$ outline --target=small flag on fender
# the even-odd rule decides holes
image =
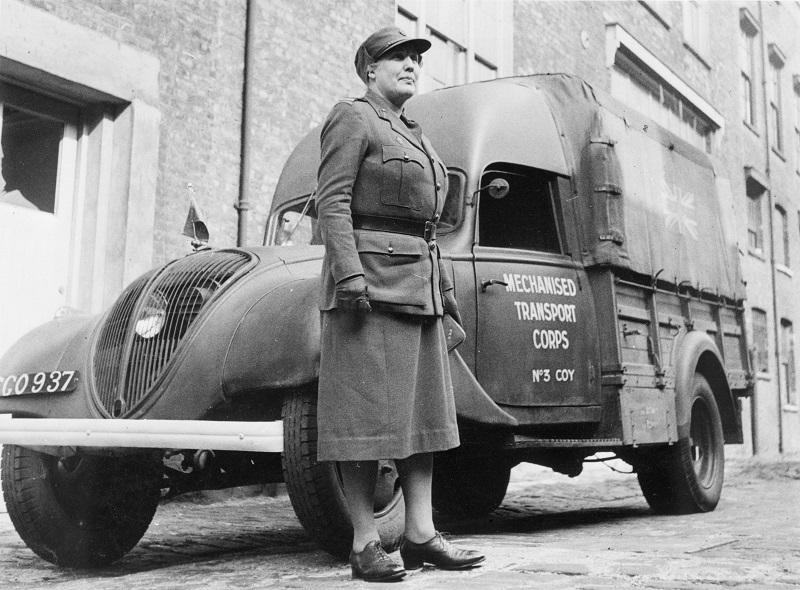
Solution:
[[[203,243],[207,242],[209,238],[208,228],[202,218],[204,217],[194,197],[190,196],[190,206],[186,221],[183,230],[183,235],[192,238],[193,245],[196,242]]]

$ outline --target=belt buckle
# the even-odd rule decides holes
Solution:
[[[427,241],[432,241],[436,239],[436,223],[429,221],[425,222],[423,238]]]

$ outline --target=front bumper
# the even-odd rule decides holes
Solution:
[[[264,452],[281,452],[283,448],[283,421],[256,422],[183,420],[72,419],[48,419],[14,418],[7,414],[0,414],[0,444],[16,444],[20,446],[136,448],[192,449]]]

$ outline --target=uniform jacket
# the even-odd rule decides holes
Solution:
[[[415,135],[380,96],[369,92],[363,98],[343,101],[335,105],[323,126],[321,134],[321,155],[316,202],[319,225],[326,252],[323,262],[321,310],[335,309],[335,285],[342,280],[362,274],[367,282],[370,302],[380,308],[417,315],[443,315],[442,291],[452,287],[452,283],[442,269],[436,244],[417,236],[353,228],[353,214],[435,222],[441,213],[447,191],[446,168],[425,137]],[[407,122],[413,129],[416,124]]]

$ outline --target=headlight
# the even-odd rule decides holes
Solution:
[[[143,338],[148,339],[158,335],[163,328],[166,320],[167,310],[167,299],[158,291],[153,291],[149,295],[140,314],[135,324],[135,330],[136,334]]]

